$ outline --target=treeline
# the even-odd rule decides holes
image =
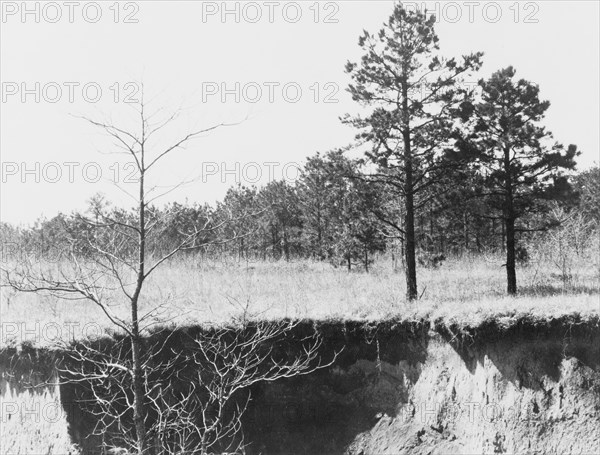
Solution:
[[[371,176],[362,172],[362,161],[348,159],[341,150],[309,157],[297,182],[273,181],[260,188],[240,185],[229,189],[222,202],[211,205],[170,203],[163,207],[151,207],[148,211],[149,236],[147,242],[154,255],[163,256],[186,241],[195,233],[193,243],[185,244],[188,254],[200,255],[207,260],[224,259],[244,262],[313,259],[352,269],[368,270],[377,253],[389,252],[403,263],[403,237],[397,235],[399,226],[391,226],[389,220],[402,220],[394,195],[385,192],[381,184],[370,180]],[[434,196],[426,199],[416,219],[418,262],[423,266],[435,266],[447,257],[476,253],[505,252],[506,234],[502,221],[490,215],[496,210],[492,201],[483,196],[486,187],[478,174],[461,171],[449,179],[453,184],[432,186],[429,191]],[[87,213],[60,214],[50,219],[39,219],[32,228],[20,229],[5,223],[1,223],[2,252],[5,260],[20,254],[36,254],[49,260],[68,259],[72,252],[82,256],[97,254],[92,245],[101,244],[109,251],[118,251],[122,255],[136,256],[138,250],[135,238],[114,235],[119,223],[134,225],[138,223],[136,211],[112,207],[100,194],[90,199]],[[551,198],[540,202],[546,209],[523,218],[524,226],[538,226],[542,215],[548,228],[564,220],[548,218],[548,212],[559,206],[563,213],[576,212],[585,217],[590,231],[600,227],[600,167],[577,174],[564,183],[569,187],[567,198]],[[530,233],[523,229],[518,238],[520,259],[526,259],[525,240]],[[111,220],[112,229],[107,229],[106,220]]]

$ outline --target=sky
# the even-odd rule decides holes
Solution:
[[[346,62],[360,59],[358,39],[363,29],[376,33],[394,8],[391,1],[217,2],[156,0],[131,2],[1,2],[0,39],[0,78],[2,85],[0,116],[0,155],[1,167],[0,220],[26,226],[42,216],[85,209],[88,198],[101,192],[118,206],[132,206],[133,200],[126,194],[135,188],[131,159],[116,153],[112,141],[81,117],[112,122],[127,129],[136,129],[135,102],[143,92],[148,112],[155,112],[157,121],[176,111],[180,115],[158,138],[154,150],[167,146],[182,135],[223,123],[229,125],[199,137],[169,157],[150,175],[157,194],[184,180],[187,184],[174,189],[156,203],[179,201],[216,203],[233,184],[260,185],[274,179],[293,180],[306,157],[351,143],[355,131],[340,122],[339,117],[360,110],[345,90],[350,80],[343,70]],[[517,76],[539,84],[542,98],[552,102],[544,123],[559,142],[577,144],[582,153],[578,167],[583,170],[599,162],[599,1],[481,2],[418,2],[404,2],[436,13],[441,52],[448,58],[482,50],[485,63],[474,81],[510,64],[516,68]]]

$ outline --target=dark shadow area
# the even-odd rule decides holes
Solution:
[[[361,433],[370,430],[384,413],[394,415],[398,405],[406,403],[408,392],[402,389],[402,378],[387,370],[385,366],[398,366],[416,381],[420,372],[418,366],[425,361],[428,342],[427,330],[429,326],[421,323],[409,324],[381,323],[370,326],[363,323],[345,322],[319,323],[319,331],[324,338],[323,355],[326,360],[333,352],[340,352],[335,364],[328,368],[309,375],[257,386],[252,391],[253,400],[245,418],[244,431],[250,442],[248,454],[343,454],[348,445]]]
[[[82,455],[103,455],[107,453],[102,450],[103,438],[94,434],[95,429],[99,419],[89,411],[94,408],[94,395],[86,383],[66,372],[66,370],[84,370],[89,367],[75,361],[70,352],[64,352],[59,363],[61,381],[60,391],[62,406],[66,413],[69,426],[69,435],[72,442],[77,444],[81,450]],[[101,353],[115,352],[115,357],[120,357],[129,354],[128,348],[130,344],[123,335],[115,335],[99,339],[89,345]],[[73,343],[71,347],[73,351],[81,350],[83,345],[79,343]],[[128,344],[126,348],[117,353],[115,347],[124,343]]]
[[[255,384],[249,391],[251,398],[242,423],[249,454],[341,454],[357,435],[372,428],[381,412],[393,415],[396,405],[406,403],[408,392],[402,389],[402,376],[398,377],[394,371],[396,367],[410,375],[412,381],[416,381],[420,372],[418,366],[426,360],[429,325],[423,322],[407,323],[384,322],[380,323],[346,322],[337,321],[317,323],[305,321],[300,323],[272,348],[274,361],[292,360],[302,349],[303,342],[317,332],[322,339],[319,354],[322,363],[328,363],[337,356],[334,364],[310,374],[272,382]],[[95,417],[75,404],[82,400],[93,399],[82,383],[65,383],[60,387],[64,406],[70,408],[69,419],[73,441],[81,445],[84,454],[100,454],[101,439],[90,435],[97,421]],[[206,328],[192,327],[173,331],[161,330],[149,338],[149,345],[162,344],[164,353],[185,351],[187,342]],[[108,349],[117,340],[111,339],[100,349]],[[243,393],[238,396],[240,403],[246,401],[247,395]],[[175,379],[169,386],[176,390],[179,386]],[[121,352],[127,356],[128,347]]]

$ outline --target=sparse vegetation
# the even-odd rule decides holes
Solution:
[[[543,318],[568,313],[598,313],[600,262],[598,258],[598,236],[592,236],[584,253],[570,257],[570,278],[566,283],[551,256],[550,246],[529,246],[531,258],[527,264],[518,265],[522,286],[521,296],[508,298],[503,291],[503,257],[499,254],[466,255],[461,258],[449,258],[436,268],[420,268],[423,286],[419,301],[412,303],[406,301],[403,281],[399,280],[390,255],[379,256],[368,273],[361,271],[348,273],[345,268],[335,268],[329,263],[309,260],[248,262],[235,259],[207,260],[197,255],[174,260],[158,271],[140,297],[140,312],[162,305],[163,310],[155,322],[177,326],[228,322],[233,317],[245,314],[251,319],[273,319],[281,317],[324,319],[378,319],[395,317],[401,319],[438,318],[464,321],[467,325],[492,315],[531,313]],[[98,324],[109,331],[111,327],[93,305],[28,294],[17,294],[9,300],[3,297],[0,309],[5,320],[60,324],[77,323],[82,327],[88,323]],[[126,311],[126,302],[115,299],[112,308],[118,314]],[[97,334],[98,330],[92,329],[89,334]]]

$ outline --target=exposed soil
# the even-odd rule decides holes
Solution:
[[[343,322],[319,323],[318,328],[325,340],[321,353],[326,360],[335,352],[342,352],[333,366],[310,375],[256,386],[252,391],[252,401],[245,417],[244,432],[250,443],[249,454],[357,454],[578,453],[600,453],[600,324],[598,319],[582,321],[575,317],[566,317],[560,320],[544,321],[520,320],[485,323],[475,328],[439,326],[426,322],[404,323],[389,321],[378,324]],[[30,392],[29,382],[39,384],[44,375],[52,375],[60,354],[31,349],[0,351],[0,370],[2,374],[2,397],[4,401]],[[71,410],[66,415],[69,437],[92,453],[93,442],[84,438],[92,422],[83,414],[72,411],[73,386],[62,385],[59,392],[50,387],[44,392],[48,397],[59,393],[64,406]],[[291,354],[296,341],[311,331],[313,323],[300,324],[280,349]],[[2,433],[2,453],[17,453],[16,444],[7,452],[9,434]]]

